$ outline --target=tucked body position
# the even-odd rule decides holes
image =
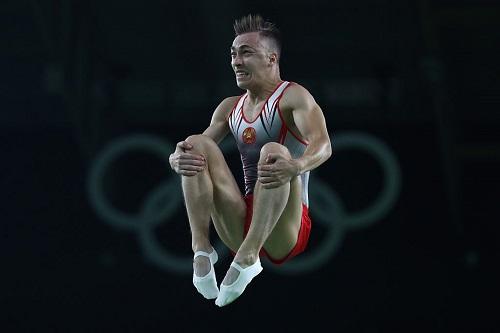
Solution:
[[[324,163],[333,154],[323,112],[307,89],[297,83],[282,80],[280,73],[281,40],[276,26],[257,15],[248,15],[234,22],[235,37],[230,49],[231,65],[234,72],[237,86],[246,92],[242,95],[225,98],[214,110],[210,124],[202,134],[192,135],[177,144],[169,159],[172,169],[181,176],[183,194],[192,237],[193,263],[193,285],[206,299],[215,299],[216,305],[223,306],[232,302],[240,296],[248,285],[262,270],[260,257],[265,256],[273,263],[279,265],[303,252],[307,245],[311,228],[309,213],[308,183],[310,171]],[[230,132],[234,137],[242,159],[245,189],[242,193],[218,145]],[[222,241],[235,255],[219,288],[214,269],[218,256],[210,241],[209,232],[211,222]]]

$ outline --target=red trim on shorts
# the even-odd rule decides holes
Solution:
[[[284,257],[280,259],[276,259],[269,256],[269,255],[263,247],[261,250],[259,255],[266,257],[273,263],[279,265],[291,259],[301,253],[306,249],[308,242],[310,234],[311,228],[311,220],[309,216],[309,211],[307,206],[303,203],[302,205],[303,209],[302,211],[301,226],[298,233],[297,241],[293,249]],[[253,212],[253,195],[251,194],[243,198],[247,207],[244,229],[244,237],[246,237],[251,224]]]

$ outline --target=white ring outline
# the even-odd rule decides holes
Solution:
[[[147,259],[159,266],[178,273],[191,272],[191,258],[172,256],[159,245],[152,232],[154,227],[172,213],[174,207],[182,201],[182,194],[175,198],[171,197],[159,214],[153,214],[155,204],[164,194],[166,188],[170,194],[177,192],[171,190],[176,186],[180,188],[179,178],[164,182],[148,196],[144,202],[142,212],[137,216],[131,216],[118,211],[104,199],[102,186],[106,168],[117,156],[130,150],[143,149],[159,153],[162,158],[169,156],[173,148],[168,142],[146,134],[139,134],[114,140],[99,153],[91,167],[88,180],[88,189],[89,199],[98,216],[115,227],[139,231],[139,241]],[[394,155],[382,141],[370,135],[359,132],[348,132],[335,137],[335,147],[337,151],[348,148],[357,148],[367,152],[371,152],[384,171],[384,184],[381,196],[367,208],[357,213],[352,217],[345,213],[341,200],[335,192],[319,182],[314,187],[310,187],[312,199],[321,207],[321,196],[328,202],[328,208],[335,208],[324,216],[322,209],[313,211],[314,220],[329,226],[329,220],[333,218],[338,220],[336,228],[330,228],[326,238],[329,242],[324,241],[319,245],[320,254],[315,256],[309,251],[277,269],[275,271],[290,274],[304,273],[316,269],[328,261],[336,252],[340,246],[345,230],[363,228],[374,223],[389,211],[395,203],[400,190],[401,179],[399,166]],[[223,255],[229,251],[219,242],[215,247]],[[228,142],[224,140],[221,149],[227,150]]]

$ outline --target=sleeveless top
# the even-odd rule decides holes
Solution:
[[[279,106],[279,102],[285,89],[291,85],[291,82],[283,81],[268,98],[265,102],[260,112],[254,121],[250,121],[243,115],[243,104],[249,93],[241,95],[228,117],[228,121],[230,129],[236,141],[242,160],[246,195],[252,194],[258,177],[257,172],[261,148],[267,143],[272,142],[276,142],[281,144],[288,148],[292,158],[297,158],[301,157],[306,148],[307,143],[302,140],[287,127]],[[302,182],[302,202],[309,207],[308,192],[309,171],[300,175]]]

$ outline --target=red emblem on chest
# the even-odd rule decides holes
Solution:
[[[249,127],[245,129],[242,134],[242,141],[246,144],[251,144],[255,143],[256,139],[256,132],[254,128],[250,127]]]

